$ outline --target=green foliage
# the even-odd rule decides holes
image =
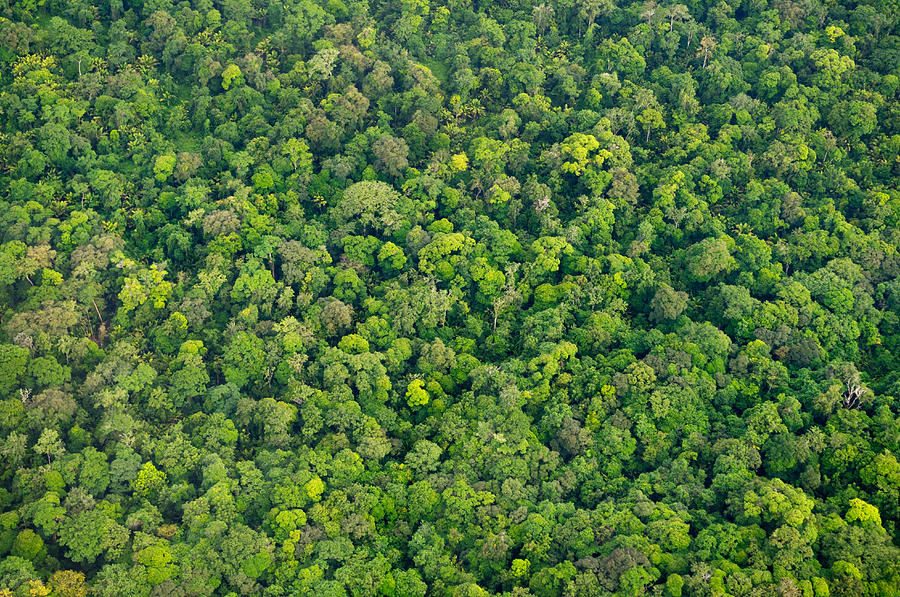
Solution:
[[[155,178],[158,182],[164,182],[173,174],[176,163],[176,156],[172,154],[157,156],[154,165],[153,170]]]
[[[97,507],[74,515],[60,525],[59,534],[59,543],[67,548],[65,554],[67,558],[77,563],[81,562],[92,563],[102,554],[107,553],[112,560],[124,549],[130,534],[127,529],[117,524],[108,514]]]
[[[349,354],[360,354],[369,352],[370,347],[368,341],[358,334],[351,334],[344,337],[338,342],[338,348]]]
[[[19,382],[25,375],[29,354],[26,349],[10,344],[0,344],[0,395],[5,396],[12,394],[14,390],[18,390]]]
[[[309,498],[314,501],[319,501],[325,489],[325,485],[319,476],[315,476],[303,486],[304,490]]]
[[[135,560],[147,568],[146,578],[148,583],[154,586],[162,583],[176,574],[177,570],[173,563],[173,557],[168,547],[162,544],[154,544],[143,549],[134,555]]]
[[[265,362],[264,346],[262,340],[248,332],[238,332],[231,340],[224,355],[223,373],[226,381],[233,383],[240,388],[252,381],[258,380],[262,373]]]
[[[232,85],[237,85],[243,81],[243,75],[241,70],[236,64],[230,64],[221,72],[222,82],[222,89],[229,90]]]
[[[36,562],[46,553],[43,540],[32,529],[24,529],[17,534],[11,550],[12,555]]]
[[[364,181],[352,184],[343,191],[340,201],[332,210],[334,220],[340,226],[346,226],[354,230],[373,231],[385,235],[393,234],[404,225],[404,217],[408,215],[410,208],[407,201],[386,183],[374,181]]]
[[[167,478],[165,473],[157,469],[152,462],[146,462],[139,471],[133,483],[133,488],[138,495],[144,497],[148,496],[165,486]]]
[[[424,388],[425,382],[420,379],[415,379],[408,384],[406,392],[406,401],[408,406],[414,408],[427,405],[429,401],[429,394]]]
[[[561,168],[563,172],[569,173],[579,176],[584,174],[588,166],[602,166],[604,159],[601,154],[594,154],[599,147],[599,143],[593,135],[587,135],[580,133],[576,133],[567,138],[560,146],[560,150],[562,154],[567,161],[563,162]]]
[[[119,314],[124,316],[142,306],[149,305],[158,310],[164,308],[174,286],[172,282],[164,281],[167,271],[158,269],[154,263],[148,268],[141,268],[133,275],[125,277],[124,283],[118,295],[122,305]]]
[[[669,3],[561,2],[467,3],[225,0],[110,2],[19,0],[0,9],[0,595],[146,597],[150,595],[501,596],[896,595],[900,582],[900,160],[900,17],[896,0]]]
[[[388,241],[379,249],[377,256],[379,264],[390,272],[402,270],[407,260],[403,250],[398,246],[392,242]]]

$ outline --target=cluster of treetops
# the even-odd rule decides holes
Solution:
[[[0,0],[0,596],[72,597],[311,596],[323,597],[896,596],[900,593],[900,6],[897,0],[692,0],[683,4],[597,0]]]

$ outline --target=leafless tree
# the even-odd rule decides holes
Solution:
[[[842,401],[843,406],[848,409],[858,409],[861,405],[860,399],[866,389],[864,387],[860,382],[858,375],[854,375],[845,380],[846,392]]]

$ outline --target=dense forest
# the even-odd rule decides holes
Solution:
[[[0,597],[319,596],[323,597],[898,596],[900,588],[900,6],[899,0],[496,0],[0,0]]]

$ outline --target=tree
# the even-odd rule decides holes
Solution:
[[[260,381],[266,360],[263,341],[252,333],[242,331],[237,333],[232,337],[224,354],[224,363],[222,369],[226,381],[234,384],[240,388],[245,386],[252,381]]]
[[[326,302],[322,308],[320,315],[320,320],[327,333],[331,336],[339,335],[342,331],[348,329],[352,323],[353,315],[353,308],[337,299]]]
[[[652,320],[660,322],[671,321],[675,320],[687,308],[688,296],[686,292],[676,290],[667,284],[662,284],[656,291],[650,304],[651,310],[650,316]]]
[[[872,103],[860,100],[837,102],[829,114],[828,119],[833,130],[843,136],[855,139],[869,135],[874,131],[877,125],[877,110]]]
[[[312,162],[313,157],[308,145],[304,140],[296,138],[291,138],[284,142],[281,152],[287,156],[294,171],[309,176],[312,172],[313,165]]]
[[[223,89],[228,90],[233,86],[237,86],[243,83],[243,74],[240,68],[235,64],[229,64],[221,73],[222,80],[221,84]]]
[[[165,155],[161,155],[156,158],[153,170],[155,177],[158,182],[165,182],[173,173],[177,162],[175,154],[167,154]]]
[[[661,111],[654,108],[645,108],[636,118],[636,119],[646,131],[646,136],[645,141],[649,142],[651,133],[653,129],[667,128]]]
[[[580,17],[587,21],[587,30],[593,26],[596,19],[600,16],[609,16],[612,12],[614,8],[614,4],[609,0],[585,0],[579,3],[578,13]]]
[[[736,261],[731,255],[729,243],[732,239],[725,237],[708,238],[690,247],[685,255],[685,260],[688,273],[693,280],[704,282],[713,278],[722,272],[726,272],[736,267]]]
[[[704,57],[703,58],[702,68],[706,69],[708,60],[717,46],[717,42],[714,36],[708,35],[704,35],[701,39],[698,50],[696,55]]]
[[[122,306],[119,312],[122,317],[142,306],[149,305],[158,310],[164,308],[175,284],[164,279],[167,272],[158,268],[154,263],[148,268],[136,268],[134,275],[126,276],[123,286],[118,295],[122,302]]]
[[[409,201],[396,192],[393,187],[383,182],[363,181],[351,185],[345,190],[336,206],[329,213],[339,226],[346,226],[353,230],[364,233],[371,231],[381,234],[392,234],[403,225],[404,219],[412,215],[412,207]]]
[[[88,589],[84,573],[70,570],[57,570],[50,578],[50,585],[55,593],[62,597],[86,597]]]
[[[0,395],[6,396],[17,390],[19,382],[25,375],[29,356],[28,350],[24,348],[10,344],[0,344]]]
[[[690,14],[688,8],[682,4],[675,4],[667,8],[667,16],[669,20],[669,32],[673,31],[675,20],[682,21],[690,18]]]
[[[165,473],[158,470],[152,462],[146,462],[141,469],[132,484],[137,494],[146,497],[154,493],[165,486],[167,477]]]
[[[373,153],[375,157],[375,164],[376,168],[392,177],[398,177],[405,171],[409,164],[408,159],[409,149],[406,142],[402,139],[396,138],[389,135],[383,135],[374,141],[372,148]]]
[[[46,554],[46,549],[43,541],[32,529],[24,529],[17,534],[12,546],[11,553],[15,556],[38,563]]]
[[[398,246],[392,242],[388,241],[379,249],[377,256],[379,263],[389,271],[393,272],[402,270],[407,260],[404,251]]]
[[[42,431],[38,440],[34,446],[35,453],[45,455],[49,465],[54,457],[58,458],[65,453],[65,448],[63,443],[60,439],[57,430],[46,428]]]
[[[883,533],[882,521],[878,508],[858,498],[854,498],[850,500],[850,506],[845,517],[847,521],[852,523],[856,522],[865,527],[869,527],[877,530]]]
[[[205,393],[210,379],[202,357],[206,352],[203,342],[198,340],[186,340],[181,346],[177,356],[170,369],[172,391],[177,397],[176,406],[180,406],[186,402]]]
[[[415,379],[408,384],[406,392],[406,400],[408,405],[412,408],[426,405],[429,401],[429,397],[428,393],[424,388],[424,381],[420,379]]]
[[[555,11],[552,6],[546,3],[542,3],[534,7],[532,11],[532,21],[542,36],[546,30],[554,21]]]
[[[561,166],[561,171],[579,176],[583,175],[589,166],[602,166],[606,156],[602,153],[591,154],[599,149],[600,145],[596,138],[592,135],[586,135],[579,132],[568,137],[560,146],[560,150],[564,158],[569,158]]]
[[[83,562],[92,563],[102,554],[107,553],[114,557],[123,550],[129,538],[130,534],[128,530],[118,524],[98,509],[91,509],[77,514],[63,522],[59,530],[59,543],[67,548],[66,555],[71,561],[78,563]]]

